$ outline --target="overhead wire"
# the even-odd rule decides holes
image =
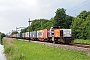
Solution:
[[[86,5],[90,2],[90,0],[87,0],[82,3],[68,10],[69,12],[67,13],[72,13]]]

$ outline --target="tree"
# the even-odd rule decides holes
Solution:
[[[5,38],[5,34],[0,32],[1,36],[1,40],[4,36]]]
[[[10,34],[17,34],[18,32],[17,31],[14,31]]]
[[[66,19],[65,24],[65,28],[69,29],[71,25],[73,20],[74,20],[74,17],[67,15],[66,14],[65,21]]]
[[[67,13],[65,12],[66,10],[62,8],[63,9],[57,9],[56,13],[55,11],[56,14],[54,18],[54,26],[59,26],[63,28],[70,28],[71,24],[73,20],[73,17],[65,14]]]
[[[81,12],[77,17],[84,19],[86,19],[86,17],[90,14],[89,10],[88,12],[85,10]]]
[[[30,31],[35,31],[43,29],[44,29],[48,26],[45,25],[48,25],[46,23],[50,20],[44,19],[37,19],[33,20],[31,24],[26,30],[27,31],[29,31],[30,28]],[[50,24],[48,24],[49,27]]]
[[[71,26],[72,29],[74,33],[76,38],[83,39],[88,39],[90,36],[90,32],[89,34],[90,30],[89,32],[90,26],[89,28],[90,24],[90,15],[89,17],[90,13],[90,12],[84,11],[82,11],[74,20]]]
[[[28,28],[29,27],[22,29],[21,28],[21,33],[25,33]]]
[[[87,34],[87,39],[90,39],[90,14],[89,14],[86,19],[87,24],[86,28]]]
[[[64,28],[65,23],[63,22],[65,22],[65,18],[66,14],[65,12],[66,10],[62,8],[63,9],[58,8],[60,9],[57,9],[56,13],[55,11],[56,14],[54,18],[54,26],[60,26]]]

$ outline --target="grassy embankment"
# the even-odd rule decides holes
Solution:
[[[86,40],[80,39],[75,39],[74,42],[77,43],[81,43],[90,44],[90,40]]]
[[[68,50],[63,49],[59,48],[50,47],[39,44],[34,43],[30,42],[21,41],[14,39],[16,40],[11,41],[11,45],[10,42],[7,46],[7,42],[8,41],[4,40],[5,49],[4,53],[5,52],[8,58],[8,60],[90,60],[90,57],[85,54],[86,53],[79,52]]]

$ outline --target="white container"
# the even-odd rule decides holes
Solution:
[[[43,38],[43,30],[39,30],[38,32],[37,30],[37,38]]]
[[[23,32],[22,35],[23,39],[25,36]]]
[[[24,33],[27,35],[24,36],[29,37],[29,32]]]
[[[28,38],[29,38],[29,31],[28,33],[27,31],[25,36]],[[32,37],[31,34],[33,32],[30,32],[30,37]]]

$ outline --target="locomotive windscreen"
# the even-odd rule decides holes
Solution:
[[[63,29],[63,37],[72,37],[71,34],[71,29]]]

